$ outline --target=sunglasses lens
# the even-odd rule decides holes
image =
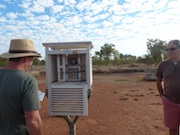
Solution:
[[[170,48],[166,49],[166,51],[173,51],[177,49],[178,48]]]

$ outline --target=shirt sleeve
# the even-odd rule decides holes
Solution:
[[[34,77],[30,76],[26,81],[24,86],[23,95],[23,99],[22,101],[24,112],[36,110],[40,109],[40,102],[38,96],[38,86],[37,81]]]
[[[161,78],[163,78],[162,67],[162,65],[164,64],[160,63],[157,70],[156,75],[156,77]]]

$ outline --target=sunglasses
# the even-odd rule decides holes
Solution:
[[[168,52],[169,51],[173,51],[179,48],[168,48],[164,50]]]

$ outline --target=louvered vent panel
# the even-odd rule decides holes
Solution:
[[[90,84],[91,86],[93,82],[91,81],[93,81],[92,78],[93,80],[92,75],[93,71],[92,64],[92,54],[90,54]]]
[[[51,58],[51,82],[56,82],[58,80],[57,69],[57,56],[56,55],[52,55]]]
[[[52,89],[51,98],[51,114],[54,115],[70,115],[75,116],[86,115],[87,110],[84,109],[87,109],[87,101],[84,101],[85,98],[83,97],[87,95],[87,92],[82,90],[84,89],[82,88],[54,88]]]
[[[86,81],[86,55],[85,54],[81,54],[81,63],[82,67],[81,65],[81,72],[82,70],[81,75],[81,81]]]

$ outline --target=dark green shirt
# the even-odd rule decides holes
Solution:
[[[24,112],[26,112],[39,109],[40,107],[40,103],[38,97],[38,86],[37,82],[35,78],[22,71],[18,70],[2,70],[4,69],[0,70],[0,135],[28,135],[28,133],[25,121]]]

